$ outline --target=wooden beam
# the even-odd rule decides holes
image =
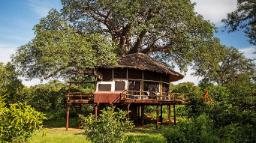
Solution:
[[[144,105],[142,105],[141,108],[141,125],[144,126]]]
[[[171,106],[169,105],[167,105],[167,114],[168,122],[172,121],[171,120],[170,118],[171,114],[170,116],[171,112]]]
[[[174,115],[174,125],[176,125],[176,114],[175,101],[173,105]]]
[[[114,69],[111,69],[112,73],[112,79],[110,80],[114,80]]]
[[[129,77],[128,79],[129,75],[128,72],[128,68],[126,68],[126,78],[128,81]]]
[[[162,110],[162,105],[160,105],[160,121],[161,125],[163,121]]]
[[[160,80],[159,84],[160,90],[159,88],[160,92],[160,98],[162,101],[163,97],[163,81],[162,76],[160,76]]]
[[[98,113],[98,104],[95,104],[94,108],[95,114],[95,118],[97,121]]]
[[[158,124],[159,114],[159,106],[157,104],[156,109],[156,128],[158,128]]]
[[[144,71],[142,71],[142,80],[140,82],[140,96],[141,94],[142,96],[142,92],[144,91]],[[141,100],[141,96],[140,97]]]
[[[69,125],[69,114],[70,106],[71,105],[67,104],[66,117],[66,131],[68,131]]]
[[[82,104],[80,104],[78,110],[78,115],[81,114],[82,112]],[[80,117],[79,119],[79,115],[78,118],[78,128],[80,128],[81,122]]]
[[[129,116],[130,112],[130,105],[132,104],[128,104],[127,107],[127,118],[131,117]]]

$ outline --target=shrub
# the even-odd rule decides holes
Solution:
[[[189,143],[193,142],[202,143],[214,143],[219,141],[219,139],[216,135],[213,129],[213,125],[209,117],[204,114],[203,114],[195,118],[193,118],[189,121],[180,123],[176,126],[169,127],[167,128],[163,128],[161,132],[167,140],[168,143]]]
[[[24,104],[18,103],[16,104],[10,104],[10,108],[1,108],[4,109],[0,111],[2,111],[0,123],[0,140],[3,142],[23,142],[27,140],[32,134],[33,132],[41,127],[44,117],[44,115],[39,112],[36,111],[31,107]]]
[[[132,122],[128,120],[127,116],[126,118],[127,112],[117,109],[119,110],[115,112],[115,108],[113,107],[107,107],[106,109],[102,110],[97,120],[95,120],[95,118],[92,114],[87,117],[81,116],[80,117],[82,122],[82,126],[85,130],[85,133],[89,139],[93,142],[98,143],[114,143],[123,142],[125,139],[125,134],[124,136],[125,131],[132,128],[133,126]]]

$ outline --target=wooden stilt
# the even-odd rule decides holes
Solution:
[[[174,104],[173,108],[174,112],[174,125],[176,125],[176,96],[174,96]]]
[[[128,104],[127,107],[127,118],[131,117],[129,116],[130,112],[130,104]]]
[[[158,124],[159,114],[159,106],[157,104],[156,109],[157,107],[156,112],[156,128],[158,128]]]
[[[79,113],[80,115],[82,111],[82,104],[79,105],[78,114],[78,128],[80,128],[81,122],[79,117]]]
[[[95,114],[95,118],[97,121],[98,113],[98,104],[95,104],[94,107]]]
[[[142,105],[141,108],[141,125],[144,126],[144,105]]]
[[[139,110],[139,106],[136,106],[136,115],[137,117],[136,124],[139,125],[140,114],[138,113],[140,113]]]
[[[69,125],[69,115],[70,105],[68,103],[66,113],[66,131],[68,131]]]
[[[161,125],[163,121],[162,110],[162,105],[160,105],[160,121]]]
[[[168,122],[172,121],[171,120],[170,118],[171,114],[170,116],[171,112],[171,106],[169,105],[167,105],[167,114]]]
[[[176,115],[175,102],[173,106],[174,114],[174,125],[176,125]]]

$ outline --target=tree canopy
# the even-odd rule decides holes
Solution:
[[[149,54],[158,54],[162,57],[168,58],[180,65],[184,64],[191,60],[190,54],[192,50],[201,46],[204,42],[212,38],[213,27],[199,15],[194,12],[194,5],[188,0],[139,0],[131,1],[123,0],[119,1],[99,0],[95,1],[87,0],[62,0],[63,8],[62,13],[76,30],[82,33],[92,33],[96,32],[105,35],[111,36],[112,40],[118,47],[118,55],[121,55],[138,52]]]
[[[95,1],[87,0],[62,0],[63,7],[60,12],[53,10],[50,11],[47,17],[41,19],[40,23],[35,26],[35,38],[27,44],[20,47],[13,59],[19,70],[28,77],[33,77],[46,78],[56,76],[64,76],[68,68],[89,68],[109,64],[113,64],[115,60],[115,55],[122,56],[127,54],[139,52],[154,56],[160,60],[173,65],[177,65],[182,69],[189,63],[193,61],[194,51],[203,45],[212,40],[214,30],[212,25],[201,16],[194,12],[194,5],[188,0],[141,0],[131,1],[123,0],[119,1],[99,0]]]
[[[32,41],[27,44],[20,47],[13,58],[13,62],[15,63],[17,67],[26,77],[35,78],[42,78],[46,79],[50,77],[62,77],[67,75],[70,70],[83,70],[87,68],[93,68],[98,66],[102,66],[111,64],[115,64],[116,57],[114,51],[116,46],[110,41],[109,41],[107,36],[101,35],[96,33],[88,34],[81,35],[65,21],[63,19],[59,12],[52,10],[47,17],[41,19],[40,23],[35,26],[35,32],[36,36]]]
[[[223,20],[228,28],[230,32],[235,31],[240,29],[244,30],[244,31],[249,38],[251,43],[255,45],[256,45],[256,1],[254,0],[237,0],[238,4],[238,8],[235,11],[228,14],[227,19],[225,19]]]
[[[12,103],[16,100],[17,96],[21,91],[23,87],[21,80],[18,79],[18,74],[15,70],[14,66],[12,64],[8,63],[5,65],[1,63],[0,64],[0,98],[6,100],[8,104]]]
[[[194,65],[195,73],[193,74],[203,77],[203,82],[215,82],[219,84],[225,84],[233,82],[240,74],[247,74],[251,76],[253,76],[253,75],[255,71],[255,65],[251,59],[248,59],[241,53],[236,49],[231,47],[227,47],[223,45],[222,45],[217,41],[215,40],[207,46],[199,49],[197,52],[200,53],[206,53],[206,50],[207,51],[212,54],[198,54],[199,56],[195,60]]]
[[[51,10],[47,17],[41,19],[39,23],[34,27],[35,33],[35,38],[25,45],[21,46],[13,58],[13,60],[18,69],[26,76],[32,78],[39,78],[60,77],[67,76],[68,71],[72,69],[83,69],[115,64],[117,58],[127,54],[139,52],[147,54],[169,65],[177,65],[180,69],[184,69],[188,64],[193,63],[193,67],[196,71],[196,75],[203,76],[205,79],[219,83],[224,83],[235,77],[232,75],[250,69],[253,65],[238,51],[233,48],[227,48],[213,37],[214,28],[209,22],[204,20],[203,17],[194,12],[194,4],[187,0],[147,0],[131,1],[123,0],[119,1],[99,0],[95,1],[89,0],[61,0],[63,6],[60,12],[56,10]]]

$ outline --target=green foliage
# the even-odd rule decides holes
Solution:
[[[131,129],[133,126],[132,122],[128,120],[126,112],[118,109],[119,110],[115,112],[115,108],[113,107],[107,107],[107,108],[101,111],[101,113],[97,119],[97,121],[93,115],[91,115],[87,117],[80,116],[83,123],[83,128],[85,129],[85,133],[89,139],[93,142],[98,143],[114,143],[123,142],[125,139],[124,133],[129,129]]]
[[[196,54],[198,55],[195,60],[195,64],[194,67],[195,71],[195,75],[197,75],[203,77],[203,82],[208,83],[216,83],[221,85],[226,84],[233,82],[238,75],[243,73],[252,75],[255,71],[255,65],[252,61],[251,59],[247,59],[243,54],[236,49],[234,48],[228,48],[224,46],[219,44],[219,42],[213,42],[215,43],[209,45],[206,47],[197,50],[198,53],[203,53],[207,52],[211,54]],[[211,47],[210,49],[208,48]]]
[[[0,116],[1,120],[0,121],[0,140],[3,142],[23,142],[27,140],[32,134],[33,132],[41,127],[44,118],[45,118],[43,114],[34,110],[33,108],[24,104],[18,103],[14,104],[10,104],[10,108],[3,108],[2,113]]]
[[[3,100],[2,96],[0,96],[0,116],[1,118],[4,111],[5,105],[4,98]]]
[[[24,76],[31,78],[42,78],[46,79],[52,77],[63,77],[70,76],[68,72],[72,69],[79,70],[84,70],[87,68],[92,68],[100,66],[111,65],[115,64],[116,57],[114,53],[115,45],[107,39],[110,37],[101,35],[96,33],[90,34],[80,34],[73,28],[69,26],[68,22],[64,21],[62,16],[56,11],[52,10],[46,18],[41,19],[40,23],[35,26],[35,31],[36,35],[34,39],[27,44],[20,47],[13,58],[13,61],[19,71],[21,71]]]
[[[201,96],[203,94],[201,90],[198,86],[194,85],[194,83],[188,82],[184,82],[186,83],[181,83],[172,87],[172,92],[177,93],[187,94],[187,96]]]
[[[201,16],[194,12],[194,5],[190,1],[178,0],[158,0],[154,1],[150,0],[133,1],[123,0],[119,1],[99,0],[95,1],[85,0],[62,0],[62,6],[61,13],[55,10],[51,10],[46,18],[41,19],[41,22],[35,26],[35,30],[36,38],[26,45],[21,47],[14,59],[21,70],[26,72],[29,77],[45,77],[58,74],[63,74],[65,67],[72,67],[76,66],[84,68],[97,66],[98,65],[112,64],[115,54],[119,56],[132,53],[140,52],[152,55],[158,55],[154,57],[166,61],[171,60],[181,67],[183,67],[193,60],[193,49],[199,48],[203,45],[212,40],[214,29],[212,25]],[[94,46],[98,46],[96,52]],[[117,47],[114,51],[113,55],[113,47]]]
[[[231,82],[221,85],[215,85],[207,83],[201,83],[199,87],[192,85],[194,84],[186,83],[180,84],[173,87],[175,92],[187,93],[189,98],[189,104],[185,105],[185,107],[178,110],[181,110],[186,113],[181,115],[187,115],[187,120],[178,122],[176,126],[170,128],[166,128],[163,132],[163,134],[167,139],[168,142],[236,142],[240,143],[245,142],[255,142],[255,138],[256,134],[255,129],[256,122],[255,101],[255,90],[256,85],[252,78],[250,74],[239,74]],[[202,99],[203,91],[208,90],[210,102],[204,102]]]
[[[216,102],[220,102],[228,100],[228,98],[230,94],[229,89],[223,86],[213,85],[207,87],[203,90],[207,90],[208,91],[210,100],[212,100]]]
[[[15,69],[13,65],[9,63],[8,63],[5,65],[4,66],[1,62],[0,65],[0,97],[3,98],[4,96],[5,102],[8,104],[18,102],[21,96],[21,92],[23,88],[23,86],[21,82],[18,78],[18,74],[15,71]]]
[[[189,121],[180,123],[176,126],[167,127],[162,129],[162,133],[166,138],[168,143],[189,143],[193,142],[202,143],[214,143],[219,141],[218,137],[215,135],[213,125],[210,119],[204,114],[201,115],[195,118],[193,118]]]
[[[230,99],[229,98],[230,104],[231,104],[240,108],[241,109],[248,109],[253,110],[254,107],[255,109],[256,99],[256,83],[251,79],[251,75],[245,74],[240,74],[240,75],[236,77],[236,78],[232,83],[225,85],[228,88],[232,95]]]
[[[226,26],[230,32],[232,32],[238,30],[243,30],[250,39],[250,42],[255,45],[256,45],[256,29],[255,25],[256,21],[256,1],[252,0],[237,0],[238,4],[238,6],[236,10],[232,12],[227,15],[227,19],[224,19],[223,22],[225,22]]]
[[[29,96],[30,100],[28,100],[28,104],[30,105],[39,111],[43,112],[47,112],[54,111],[64,110],[65,101],[66,87],[64,84],[58,81],[50,81],[50,82],[46,84],[42,84],[31,87],[30,86],[30,90],[31,92],[26,96]]]
[[[180,93],[185,94],[187,99],[188,99],[189,103],[184,107],[186,108],[181,108],[178,110],[184,110],[182,111],[184,115],[189,117],[196,116],[197,116],[205,112],[206,105],[204,101],[203,100],[203,93],[199,87],[194,85],[195,84],[191,83],[187,82],[189,83],[182,83],[173,87],[173,92],[176,93]]]

